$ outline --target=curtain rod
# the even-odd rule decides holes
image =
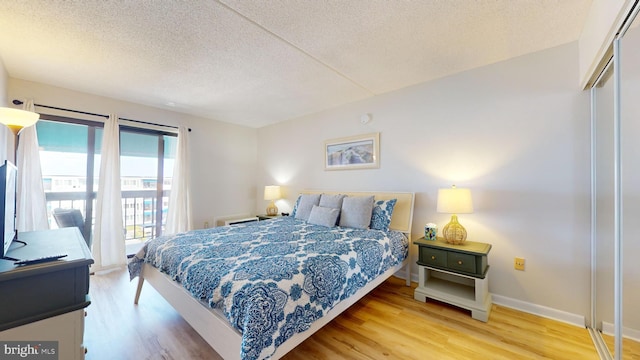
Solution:
[[[57,107],[45,105],[38,104],[34,104],[34,106],[57,110],[66,111],[87,115],[96,116],[106,118],[110,117],[107,115],[87,112],[76,110]],[[155,126],[166,127],[171,128],[178,129],[178,127],[169,125],[160,124],[137,120],[124,118],[118,118],[121,120],[138,123]],[[22,105],[24,102],[15,98],[13,102],[14,105]],[[188,131],[191,132],[191,128],[188,128]]]

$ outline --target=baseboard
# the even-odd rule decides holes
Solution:
[[[498,305],[507,307],[528,313],[577,326],[581,327],[585,327],[586,322],[584,316],[563,311],[540,305],[519,300],[499,295],[493,294],[492,293],[493,303]]]
[[[639,342],[640,342],[640,330],[629,328],[623,326],[622,333],[623,331],[623,337]],[[602,326],[602,331],[604,334],[613,336],[615,332],[614,324],[607,322],[603,321]]]
[[[563,311],[511,298],[491,293],[492,295],[493,303],[502,306],[511,308],[520,311],[562,322],[581,327],[585,327],[586,322],[584,316]],[[411,281],[418,282],[418,274],[411,273]],[[401,270],[394,275],[396,276],[404,278],[405,271]]]
[[[403,269],[399,270],[392,275],[395,277],[400,278],[404,280],[406,279],[406,272],[404,267]],[[414,278],[414,274],[412,274],[410,282],[417,282],[417,278],[418,277]]]

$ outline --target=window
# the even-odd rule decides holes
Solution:
[[[123,197],[126,204],[133,205],[133,208],[124,207],[127,212],[124,216],[125,220],[126,239],[145,239],[158,236],[163,233],[168,207],[169,188],[165,188],[166,179],[170,180],[173,170],[173,161],[175,157],[176,137],[156,132],[151,132],[145,129],[135,129],[121,127],[120,138],[121,158],[120,156]]]
[[[96,196],[99,183],[100,151],[102,144],[103,123],[42,114],[41,119],[36,125],[40,149],[43,178],[50,224],[53,229],[57,226],[51,214],[54,208],[75,208],[81,210],[85,219],[84,233],[89,233],[93,230]],[[120,148],[122,208],[125,238],[128,243],[138,242],[161,235],[165,224],[174,158],[177,141],[176,135],[148,129],[141,129],[120,125]]]
[[[93,209],[95,205],[95,190],[97,186],[97,181],[86,181],[95,178],[94,174],[97,168],[93,166],[97,154],[98,158],[101,145],[102,131],[98,128],[102,124],[88,122],[84,124],[72,122],[61,122],[47,120],[47,115],[41,115],[41,120],[36,125],[40,150],[41,162],[49,222],[53,229],[57,226],[52,216],[52,211],[57,208],[72,208],[81,210],[85,219],[83,235],[90,234],[93,222]]]

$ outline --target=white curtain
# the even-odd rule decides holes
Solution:
[[[191,200],[189,186],[190,180],[189,157],[189,150],[188,131],[186,127],[180,126],[178,132],[176,159],[174,165],[169,201],[167,219],[165,230],[165,234],[173,234],[190,230],[192,228],[191,223]]]
[[[94,271],[98,271],[121,266],[126,264],[126,255],[124,237],[124,229],[122,215],[119,140],[119,130],[118,119],[116,115],[110,115],[104,126],[101,154],[101,162],[98,191],[96,205],[96,213],[93,243]]]
[[[44,230],[49,229],[45,195],[42,179],[42,175],[37,134],[35,125],[24,128],[19,134],[19,138],[16,161],[18,169],[17,224],[18,230],[22,232],[27,231]],[[27,100],[24,105],[24,110],[35,112],[33,100]]]
[[[10,158],[9,154],[12,153],[12,149],[13,135],[11,131],[5,126],[0,126],[0,163],[4,163],[5,159],[13,162],[13,157]]]

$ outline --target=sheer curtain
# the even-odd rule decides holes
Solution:
[[[22,232],[27,231],[44,230],[49,229],[47,214],[45,194],[42,179],[42,175],[37,134],[35,125],[24,128],[19,134],[19,139],[16,160],[18,168],[18,173],[17,222],[17,229]],[[27,100],[24,105],[24,110],[35,112],[33,100]]]
[[[176,159],[174,165],[170,195],[168,208],[167,221],[165,229],[165,234],[173,234],[186,231],[191,229],[191,205],[189,185],[190,181],[189,150],[188,131],[186,127],[180,126],[178,132]]]
[[[99,178],[99,185],[96,204],[96,212],[93,245],[94,270],[98,271],[125,265],[126,259],[122,213],[119,145],[119,126],[117,116],[112,114],[105,122],[103,136],[101,154],[101,164]]]
[[[9,155],[11,151],[10,147],[12,142],[13,135],[9,129],[5,126],[0,126],[0,163],[4,163],[5,159],[13,162]]]

